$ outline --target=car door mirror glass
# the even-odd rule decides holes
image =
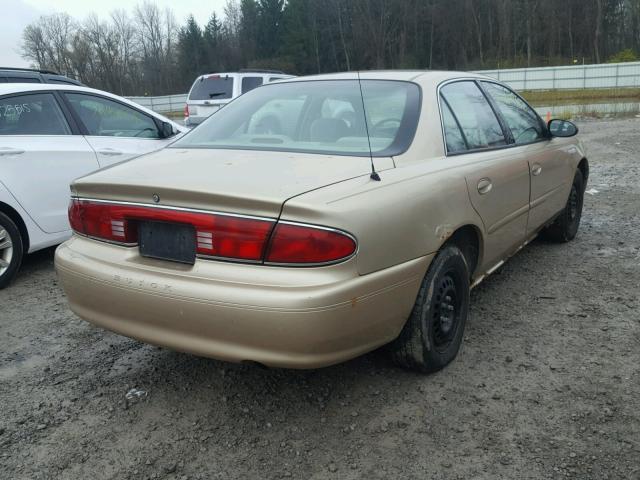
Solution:
[[[175,134],[173,126],[168,122],[162,122],[160,132],[161,138],[168,138]]]
[[[563,138],[576,136],[578,132],[578,127],[574,124],[572,122],[559,119],[554,119],[549,122],[548,126],[550,134],[555,137],[563,137]]]

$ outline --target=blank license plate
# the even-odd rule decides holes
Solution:
[[[189,264],[194,265],[196,256],[196,238],[194,226],[159,222],[141,222],[139,225],[139,242],[140,254],[145,257],[160,259]]]

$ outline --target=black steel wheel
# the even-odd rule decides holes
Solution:
[[[469,307],[469,272],[465,256],[456,245],[445,245],[433,260],[420,288],[412,313],[399,336],[390,346],[393,360],[402,367],[428,373],[435,372],[445,367],[456,357],[461,345]]]
[[[551,241],[564,243],[573,240],[577,234],[582,216],[583,203],[585,186],[583,176],[580,170],[577,170],[573,181],[567,202],[564,209],[551,225],[544,229],[541,233],[544,238]]]

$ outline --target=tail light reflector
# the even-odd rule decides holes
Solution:
[[[352,237],[341,231],[285,222],[276,224],[265,262],[277,264],[324,264],[336,262],[352,256],[356,250],[356,242]]]
[[[189,117],[190,113],[188,104],[185,104],[184,111],[184,116],[185,118]]]
[[[233,260],[307,266],[333,263],[346,259],[355,253],[357,246],[355,239],[344,232],[327,228],[289,222],[278,222],[268,219],[130,204],[100,202],[73,198],[69,206],[69,222],[75,232],[97,239],[125,245],[135,245],[138,241],[138,223],[142,221],[166,222],[192,225],[195,229],[197,254],[206,256]]]

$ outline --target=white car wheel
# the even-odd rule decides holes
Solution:
[[[22,237],[20,231],[12,219],[0,211],[0,289],[5,288],[15,276],[19,268],[22,261],[23,251],[24,250]]]
[[[11,264],[13,257],[13,252],[14,252],[12,239],[6,229],[0,226],[0,276],[5,274]]]

